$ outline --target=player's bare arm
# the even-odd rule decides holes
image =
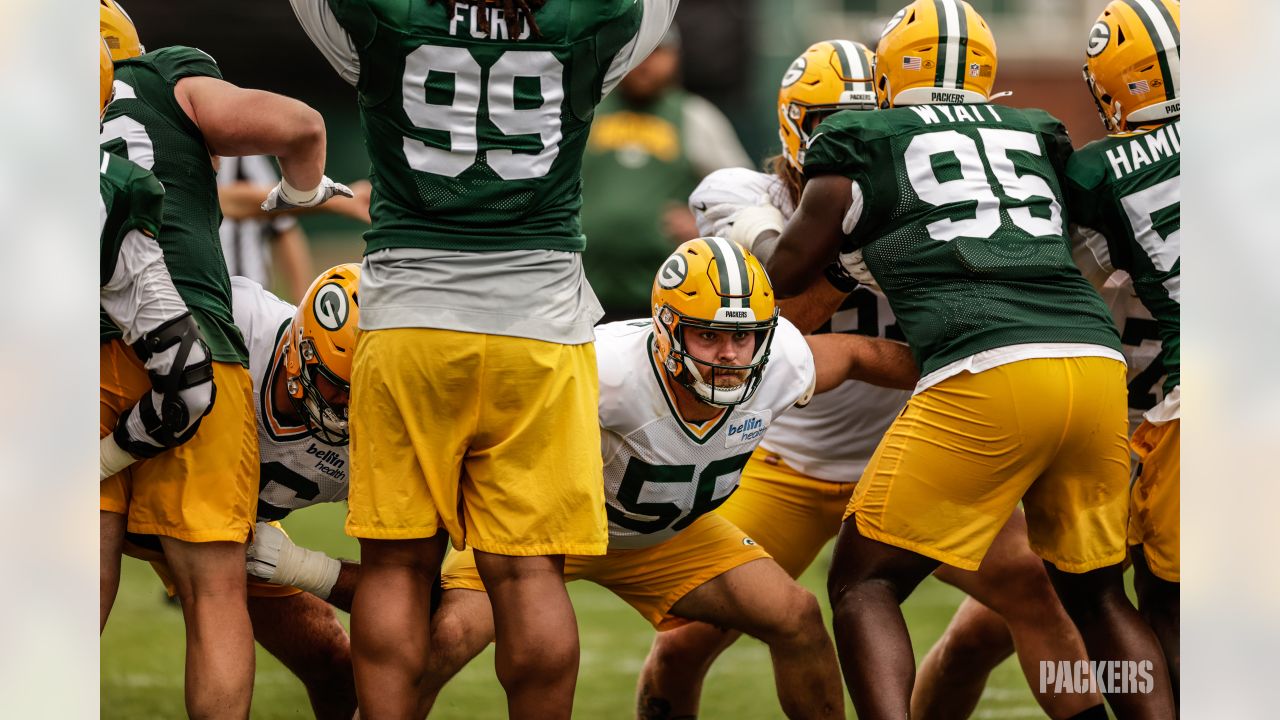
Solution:
[[[805,336],[814,357],[816,378],[815,393],[821,393],[834,388],[847,380],[857,380],[880,386],[908,390],[914,388],[919,378],[919,370],[908,346],[904,343],[879,338],[839,333]]]
[[[843,238],[841,231],[842,221],[852,203],[851,180],[843,176],[828,175],[812,179],[806,185],[796,212],[783,231],[777,247],[765,265],[779,299],[786,299],[799,295],[816,282],[823,282],[820,276],[821,269],[834,260]]]
[[[319,113],[302,102],[270,92],[243,88],[213,77],[193,76],[181,79],[174,85],[174,95],[183,111],[199,128],[212,154],[225,156],[272,155],[278,159],[283,178],[277,192],[270,194],[263,208],[316,206],[336,194],[353,196],[349,189],[328,179],[323,173],[326,157],[326,132],[323,119]]]

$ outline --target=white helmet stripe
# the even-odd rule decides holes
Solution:
[[[964,11],[955,0],[936,0],[935,5],[938,11],[939,29],[939,51],[937,61],[942,71],[942,87],[958,87],[957,81],[962,79],[958,72],[959,67],[963,64],[962,50],[961,15]]]
[[[1155,32],[1152,40],[1159,51],[1163,49],[1169,72],[1169,81],[1172,85],[1166,96],[1170,98],[1180,97],[1180,54],[1178,37],[1162,8],[1158,6],[1157,0],[1133,0],[1130,6],[1137,10],[1148,27],[1153,28]]]
[[[728,302],[727,307],[746,308],[747,276],[745,262],[740,250],[736,244],[729,240],[717,237],[706,238],[708,242],[712,247],[716,259],[724,264],[721,276],[725,282],[725,286],[721,288],[722,292],[733,297],[727,298]]]

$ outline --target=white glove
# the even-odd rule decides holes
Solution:
[[[336,195],[340,195],[350,198],[354,197],[354,192],[345,185],[334,181],[327,176],[322,176],[319,186],[311,190],[305,191],[294,188],[283,179],[272,189],[260,207],[267,212],[297,208],[308,208],[318,206]]]
[[[298,547],[292,542],[284,531],[275,526],[259,521],[255,527],[254,538],[247,551],[246,569],[248,574],[274,584],[292,586],[311,593],[323,599],[327,598],[338,578],[342,563],[320,552]]]
[[[870,272],[863,258],[862,248],[846,253],[841,253],[838,257],[839,263],[846,272],[861,284],[883,293]]]
[[[728,227],[722,236],[734,241],[750,252],[756,240],[766,233],[771,232],[781,235],[785,222],[782,213],[773,205],[762,205],[742,208],[728,220]]]
[[[120,472],[139,459],[121,448],[115,439],[112,432],[100,439],[100,482]]]

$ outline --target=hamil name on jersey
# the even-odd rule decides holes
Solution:
[[[924,123],[928,125],[944,122],[985,122],[994,121],[998,122],[1002,120],[994,106],[985,104],[974,104],[970,105],[956,104],[954,105],[912,105],[908,107],[917,114]],[[963,96],[958,94],[935,92],[933,96],[933,102],[942,102],[959,103],[963,102]]]
[[[763,436],[768,424],[767,419],[756,417],[749,417],[738,423],[733,423],[728,426],[726,438],[726,447],[757,441]]]
[[[492,7],[485,7],[457,1],[454,7],[454,14],[449,20],[449,35],[459,36],[459,26],[473,38],[503,40],[510,39],[503,10]],[[531,30],[527,20],[522,23],[521,32],[515,39],[522,40],[529,38]],[[487,31],[480,21],[480,13],[487,13]]]
[[[1119,179],[1124,176],[1164,158],[1180,155],[1180,135],[1177,123],[1171,123],[1151,132],[1136,136],[1130,142],[1107,149],[1106,154],[1115,178]]]

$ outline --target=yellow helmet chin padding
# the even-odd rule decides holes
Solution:
[[[1180,115],[1180,3],[1175,0],[1113,0],[1105,8],[1090,31],[1083,73],[1107,132],[1119,132],[1146,123],[1168,120]]]
[[[985,20],[965,0],[917,0],[898,12],[886,25],[876,50],[876,91],[880,106],[884,108],[915,104],[978,103],[987,102],[991,96],[997,68],[997,55],[994,37]]]

